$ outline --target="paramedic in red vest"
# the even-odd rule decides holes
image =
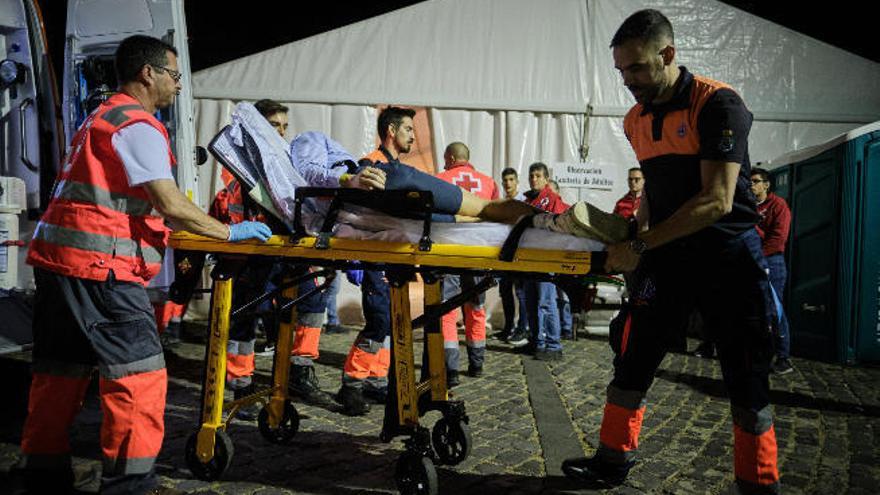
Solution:
[[[171,172],[174,161],[166,129],[154,116],[157,110],[170,106],[181,87],[175,48],[161,41],[144,35],[126,38],[116,50],[115,63],[120,91],[99,106],[78,129],[56,181],[52,200],[34,232],[27,259],[34,268],[36,288],[34,319],[33,375],[28,414],[22,436],[26,483],[32,493],[68,493],[73,480],[68,430],[82,403],[94,368],[98,369],[103,418],[100,437],[103,460],[101,494],[142,494],[155,488],[154,462],[162,446],[166,389],[165,365],[154,316],[144,287],[159,269],[169,233],[163,218],[176,228],[221,240],[269,239],[269,227],[254,221],[227,226],[203,213],[179,191]]]
[[[444,155],[445,170],[436,176],[441,179],[488,200],[493,200],[499,197],[498,187],[492,178],[475,170],[474,166],[469,161],[469,148],[462,142],[453,142],[447,146]],[[485,293],[481,293],[461,307],[464,316],[466,343],[468,358],[468,376],[475,377],[482,376],[486,341],[486,324]],[[459,347],[456,323],[458,311],[451,311],[442,317],[441,324],[444,342],[445,359],[447,374],[447,385],[451,387],[459,384]],[[471,275],[448,275],[443,278],[443,300],[453,297],[460,292],[474,286],[480,280]]]
[[[641,425],[646,406],[646,393],[667,350],[694,305],[699,308],[718,345],[721,369],[731,404],[734,444],[734,476],[739,493],[778,493],[777,447],[769,401],[768,373],[773,350],[771,326],[775,313],[759,237],[755,227],[758,218],[754,197],[749,190],[750,169],[747,140],[753,117],[738,94],[726,84],[693,74],[677,64],[672,24],[657,10],[641,10],[626,19],[611,40],[614,64],[637,103],[624,118],[624,129],[645,175],[645,193],[637,218],[642,229],[636,239],[609,245],[606,269],[617,272],[635,272],[629,303],[612,324],[610,342],[615,353],[613,378],[608,388],[596,456],[566,460],[561,467],[567,476],[589,485],[622,483],[635,462]]]
[[[627,183],[629,188],[629,192],[617,201],[613,213],[629,220],[634,219],[641,203],[644,184],[644,175],[639,167],[634,167],[629,169]]]

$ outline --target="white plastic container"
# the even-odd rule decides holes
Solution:
[[[14,177],[0,177],[0,214],[18,214],[25,209],[26,202],[26,195],[25,182],[21,179]]]
[[[14,243],[19,241],[18,215],[4,213],[0,215],[0,289],[11,289],[17,286],[18,268],[18,255],[19,247]]]
[[[18,285],[19,243],[19,213],[24,210],[26,203],[25,184],[23,180],[13,177],[0,177],[0,289],[12,289]]]

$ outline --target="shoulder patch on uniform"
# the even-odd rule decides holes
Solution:
[[[734,134],[732,130],[728,129],[724,129],[721,133],[721,138],[718,143],[718,151],[723,153],[727,153],[733,150],[735,143]]]
[[[121,105],[110,110],[103,114],[101,118],[115,127],[117,127],[131,119],[131,117],[125,112],[132,110],[138,110],[143,108],[139,105]]]

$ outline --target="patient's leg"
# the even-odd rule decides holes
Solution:
[[[602,211],[586,202],[578,202],[564,213],[556,214],[545,212],[524,202],[510,199],[485,200],[467,191],[463,191],[461,205],[458,215],[480,218],[482,220],[510,224],[514,224],[525,215],[536,215],[532,221],[535,227],[597,240],[607,243],[620,242],[627,238],[629,230],[628,222],[619,216]]]
[[[487,200],[467,191],[463,191],[461,205],[457,214],[464,217],[475,217],[481,220],[510,224],[515,224],[523,215],[529,215],[540,212],[541,210],[521,201],[509,199]]]

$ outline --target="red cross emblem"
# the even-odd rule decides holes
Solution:
[[[474,177],[471,173],[467,172],[463,172],[453,179],[453,184],[458,186],[470,192],[477,192],[481,191],[482,187],[482,182],[478,179]]]

